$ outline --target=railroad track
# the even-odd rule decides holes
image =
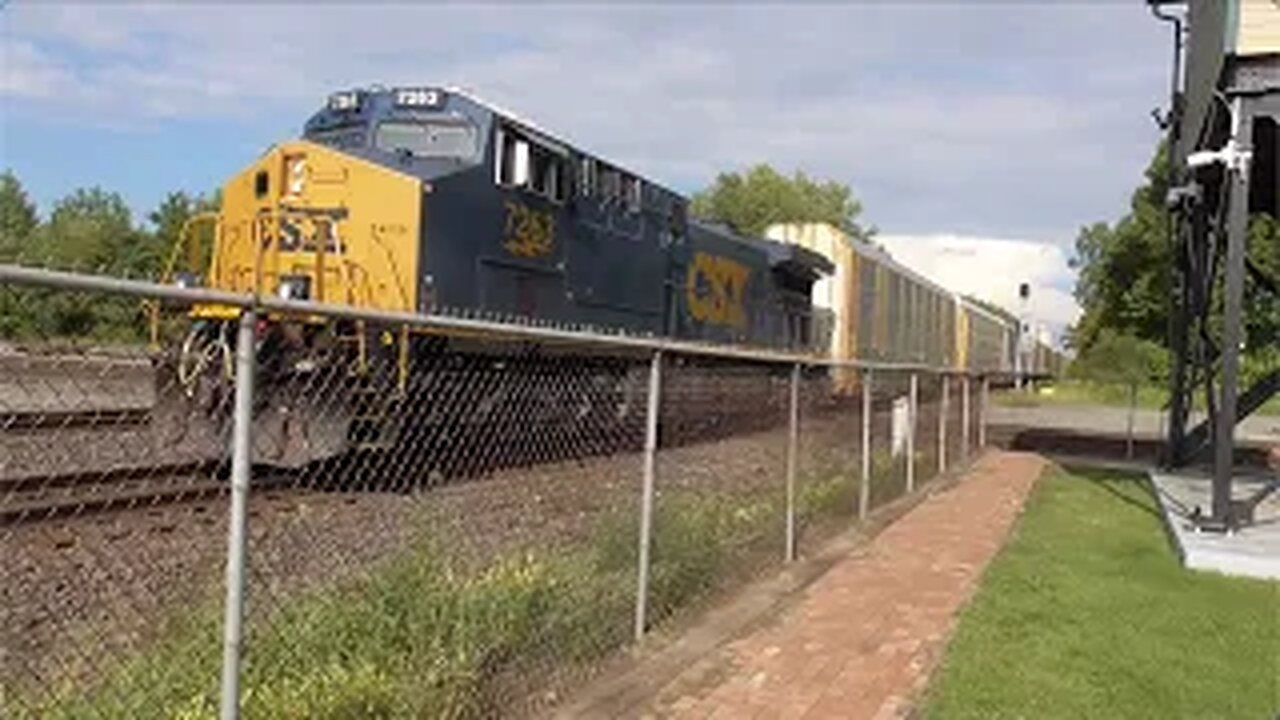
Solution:
[[[42,411],[0,411],[0,431],[40,430],[101,427],[119,427],[143,425],[152,419],[152,411],[148,408],[124,408],[118,409],[66,410]]]
[[[639,447],[633,433],[593,439],[575,438],[576,442],[548,442],[572,439],[553,430],[538,443],[537,434],[504,427],[504,432],[464,433],[466,442],[451,442],[439,437],[423,437],[419,447],[352,452],[289,472],[278,468],[254,476],[254,490],[281,487],[297,481],[296,471],[313,477],[309,485],[351,489],[376,487],[387,479],[378,476],[385,470],[382,453],[405,453],[424,469],[424,475],[411,483],[415,486],[454,482],[502,469],[568,460],[572,458],[637,451]],[[226,460],[203,459],[191,461],[0,478],[0,527],[115,511],[143,509],[216,497],[229,491]],[[149,409],[106,411],[0,415],[0,430],[34,430],[103,424],[127,425],[151,421]],[[677,417],[665,418],[664,446],[676,446],[699,442],[712,442],[741,433],[779,427],[782,419],[767,411],[740,427],[743,417],[719,417],[708,426]],[[888,399],[876,399],[875,420],[883,425],[889,415]],[[438,477],[425,474],[430,466]],[[485,447],[476,453],[475,444]]]
[[[111,470],[30,476],[0,480],[0,527],[39,522],[103,512],[152,507],[208,498],[228,492],[228,482],[220,476],[220,462],[201,461],[146,467],[115,468]]]

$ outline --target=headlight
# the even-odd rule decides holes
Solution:
[[[307,300],[310,296],[310,291],[311,279],[306,276],[281,276],[277,292],[279,297],[283,300]]]
[[[439,90],[422,88],[401,88],[395,90],[395,105],[403,107],[438,107],[442,101],[442,95]]]
[[[346,91],[332,94],[329,98],[328,106],[330,110],[341,111],[345,111],[357,109],[360,104],[360,94],[356,91]]]
[[[306,175],[306,161],[305,157],[293,157],[288,160],[286,174],[289,194],[294,195],[301,195],[305,187]]]

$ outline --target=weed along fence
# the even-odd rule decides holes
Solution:
[[[3,545],[0,714],[8,718],[113,717],[520,716],[548,710],[599,669],[612,655],[754,576],[812,552],[821,542],[965,461],[983,442],[987,379],[924,366],[834,363],[820,358],[500,322],[492,318],[386,314],[0,265],[0,308],[32,320],[9,336],[0,363],[0,541]],[[93,344],[74,319],[104,312],[137,316],[138,337],[106,348]],[[286,354],[279,343],[302,338],[307,352]]]

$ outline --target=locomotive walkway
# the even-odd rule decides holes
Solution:
[[[708,651],[671,678],[638,692],[634,687],[617,692],[612,702],[577,709],[588,717],[735,719],[762,718],[890,718],[907,716],[942,652],[958,613],[973,593],[986,566],[1001,547],[1045,461],[1037,455],[992,451],[984,455],[953,487],[928,497],[870,541],[844,554],[807,588],[784,601],[782,609],[757,627]],[[645,664],[659,667],[668,661],[659,655]],[[645,672],[641,667],[632,682],[643,684]],[[637,699],[619,704],[620,696]]]

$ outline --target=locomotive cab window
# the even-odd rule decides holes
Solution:
[[[607,203],[611,203],[615,201],[619,194],[621,181],[620,172],[606,166],[601,166],[598,172],[598,184],[599,192],[603,201]]]
[[[593,159],[584,157],[580,159],[579,176],[579,188],[580,194],[584,197],[589,197],[594,194],[597,182],[597,166]]]
[[[637,178],[629,176],[624,176],[623,183],[623,198],[629,212],[637,213],[641,210],[642,196],[642,188],[641,181]]]
[[[555,202],[563,202],[566,196],[569,183],[565,173],[566,161],[560,154],[545,146],[531,141],[508,129],[498,129],[495,138],[495,179],[498,184],[509,187],[516,187],[547,198]]]
[[[374,144],[378,149],[390,152],[398,152],[421,158],[470,158],[476,153],[476,133],[474,127],[466,123],[387,121],[378,125],[374,138]]]
[[[563,163],[561,159],[545,149],[533,145],[531,157],[531,178],[530,189],[535,193],[557,202],[562,202],[565,197],[565,182],[562,171]]]

